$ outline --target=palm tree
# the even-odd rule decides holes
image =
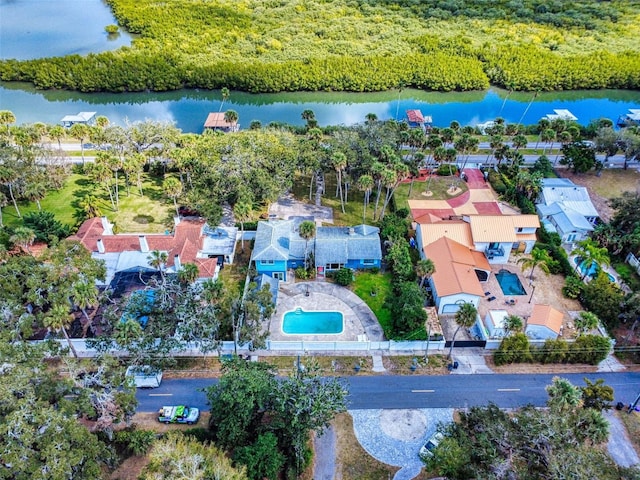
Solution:
[[[179,211],[177,203],[177,198],[181,195],[183,191],[183,187],[181,181],[174,177],[168,177],[163,181],[162,188],[164,193],[168,196],[173,199],[174,206],[176,211],[176,215],[179,216]]]
[[[167,252],[162,252],[158,250],[153,250],[147,258],[150,266],[157,269],[161,275],[161,276],[164,281],[164,267],[168,260],[168,256]]]
[[[450,359],[452,358],[452,354],[456,337],[458,333],[461,328],[470,328],[476,323],[478,311],[472,303],[463,303],[459,309],[456,313],[454,318],[456,323],[458,326],[453,336],[448,357]]]
[[[357,186],[360,191],[364,192],[363,211],[363,224],[366,223],[366,213],[370,200],[370,196],[374,185],[374,181],[371,175],[366,174],[361,176],[358,180]]]
[[[536,247],[531,251],[530,257],[522,257],[516,262],[522,264],[522,269],[531,268],[529,279],[531,283],[533,279],[533,273],[536,267],[539,267],[547,275],[551,272],[549,267],[553,261],[547,250]]]
[[[86,335],[86,332],[90,326],[91,320],[87,313],[86,309],[89,308],[96,307],[99,303],[99,294],[96,285],[93,283],[78,281],[73,284],[72,287],[71,300],[81,311],[87,321],[87,323],[83,330],[83,336]]]
[[[575,320],[575,325],[580,335],[595,328],[599,325],[600,320],[599,320],[598,316],[591,312],[583,311],[578,316]]]
[[[6,131],[7,135],[9,134],[10,130],[10,125],[16,122],[16,118],[13,112],[12,112],[8,110],[0,110],[0,125],[4,125],[6,127]]]
[[[378,119],[377,115],[374,113],[369,113],[365,115],[365,120],[368,125],[374,124]]]
[[[539,135],[538,140],[536,143],[535,149],[537,150],[539,141],[542,141],[542,133],[550,127],[550,121],[546,118],[541,118],[538,123],[538,127]]]
[[[16,245],[18,245],[24,250],[30,253],[30,247],[33,243],[35,239],[35,233],[31,228],[20,226],[15,228],[13,235],[9,239],[10,242]]]
[[[558,140],[561,144],[563,146],[567,145],[573,141],[573,137],[569,131],[566,130],[561,132],[557,135]],[[561,148],[557,150],[556,159],[555,157],[554,164],[559,158],[559,156],[562,150],[562,148]]]
[[[543,131],[540,136],[541,140],[545,143],[545,147],[543,149],[543,154],[545,154],[547,146],[549,146],[552,144],[556,137],[556,131],[550,128]]]
[[[181,284],[185,285],[189,285],[194,283],[198,279],[199,275],[199,270],[196,264],[192,263],[184,263],[178,273],[178,279]]]
[[[48,133],[48,137],[53,140],[57,141],[58,145],[58,149],[61,150],[61,139],[65,137],[66,133],[64,128],[60,125],[54,125],[49,128]]]
[[[342,173],[347,165],[347,159],[345,154],[341,152],[337,152],[332,156],[331,161],[332,165],[336,172],[337,189],[337,193],[339,194],[341,205],[341,209],[343,214],[345,213],[344,200],[342,186]]]
[[[610,260],[607,249],[599,246],[592,238],[588,238],[577,243],[577,247],[570,254],[579,257],[580,261],[576,261],[576,273],[580,268],[581,274],[581,279],[583,279],[593,266],[610,265]]]
[[[239,117],[238,113],[236,111],[232,110],[227,110],[224,115],[224,121],[231,125],[231,130],[235,131],[237,128],[237,124]]]
[[[229,98],[230,94],[230,92],[228,88],[226,87],[222,87],[220,93],[221,91],[222,100],[219,108],[219,112],[221,112],[225,101]]]
[[[421,280],[420,283],[420,288],[423,288],[424,283],[435,271],[435,265],[431,259],[422,259],[417,262],[416,269],[416,273]]]
[[[299,234],[305,241],[305,252],[304,256],[305,262],[305,269],[309,268],[308,267],[308,244],[309,240],[315,236],[316,232],[316,224],[312,221],[306,220],[301,223],[299,227]]]
[[[18,217],[22,218],[14,193],[14,185],[18,180],[19,176],[18,169],[17,165],[11,164],[0,165],[0,184],[7,186],[9,193],[11,199],[15,209]]]
[[[302,119],[306,121],[307,125],[307,128],[313,128],[317,127],[318,122],[317,122],[314,111],[309,109],[307,109],[302,112],[301,117]]]
[[[522,331],[524,325],[522,318],[516,315],[508,315],[504,320],[504,329],[506,333],[506,336],[508,336],[512,333],[517,333]]]
[[[528,141],[526,136],[522,134],[519,134],[512,138],[512,146],[515,152],[522,148],[526,148],[528,144]]]
[[[44,326],[57,332],[61,330],[75,358],[79,357],[78,356],[77,352],[66,330],[73,320],[73,316],[69,312],[68,307],[63,304],[55,304],[48,312],[43,321]]]
[[[547,392],[549,396],[547,403],[548,406],[560,413],[568,413],[582,406],[582,391],[568,380],[560,377],[554,377],[552,380],[552,384],[546,387]]]
[[[88,125],[80,123],[74,123],[69,129],[69,134],[74,138],[79,140],[81,148],[82,161],[84,166],[85,161],[84,150],[84,146],[85,140],[89,137],[90,133],[90,128]]]
[[[244,252],[244,223],[251,218],[252,210],[252,203],[245,199],[241,199],[234,205],[233,209],[233,213],[236,219],[241,225],[241,251]]]

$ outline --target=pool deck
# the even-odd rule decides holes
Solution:
[[[371,309],[361,299],[348,289],[329,282],[302,282],[300,283],[281,283],[275,312],[270,323],[270,340],[311,341],[358,341],[360,335],[366,335],[366,341],[384,341],[383,331]],[[306,311],[338,311],[342,313],[344,318],[344,328],[341,334],[319,334],[315,335],[285,334],[282,330],[282,320],[285,313],[294,310],[299,307]]]

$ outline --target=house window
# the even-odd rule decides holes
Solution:
[[[260,263],[262,265],[274,265],[274,261],[272,260],[261,260]]]
[[[524,228],[523,227],[519,227],[516,229],[517,233],[522,233],[524,232]]]
[[[344,265],[340,263],[332,263],[327,265],[327,270],[338,270],[342,268],[343,268]]]
[[[365,265],[373,265],[375,264],[375,260],[371,259],[365,259],[361,262]]]
[[[567,235],[567,242],[569,243],[574,242],[577,236],[575,233],[574,233]]]
[[[498,242],[491,242],[490,244],[489,242],[489,247],[487,247],[491,250],[495,250],[500,248],[500,243]]]
[[[277,279],[283,281],[284,279],[284,273],[282,272],[273,272],[272,274],[272,278]]]

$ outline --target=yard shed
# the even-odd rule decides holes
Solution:
[[[525,332],[528,337],[535,339],[555,339],[562,334],[564,314],[549,305],[543,304],[538,304],[533,307],[531,315],[527,321]]]

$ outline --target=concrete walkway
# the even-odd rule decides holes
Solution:
[[[492,374],[494,373],[487,365],[483,354],[484,350],[480,348],[469,348],[459,349],[460,354],[456,354],[455,346],[454,351],[453,360],[458,362],[458,368],[451,371],[452,374]]]
[[[626,429],[622,423],[617,417],[615,413],[607,410],[604,414],[610,425],[609,439],[607,445],[607,449],[609,454],[618,465],[624,467],[629,467],[640,463],[640,459],[637,453],[634,449],[631,443]]]

